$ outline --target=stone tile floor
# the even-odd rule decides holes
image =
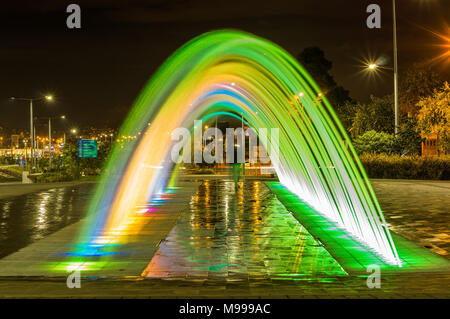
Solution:
[[[265,182],[266,186],[276,195],[279,200],[293,215],[311,234],[315,238],[324,245],[324,246],[349,275],[362,275],[367,273],[367,269],[373,265],[378,265],[383,274],[398,274],[404,272],[440,272],[445,271],[450,268],[450,261],[439,255],[406,239],[399,235],[391,232],[402,266],[402,267],[393,266],[387,263],[373,250],[365,246],[351,236],[336,223],[325,218],[313,209],[297,196],[288,190],[278,182]]]
[[[170,193],[164,200],[165,204],[160,206],[160,200],[154,208],[150,202],[146,210],[141,207],[137,210],[134,218],[123,232],[117,238],[118,245],[113,247],[112,254],[104,254],[100,249],[97,254],[79,256],[73,254],[80,239],[79,234],[84,225],[85,219],[64,228],[12,254],[0,259],[0,277],[48,277],[67,276],[68,271],[80,270],[84,276],[98,276],[115,277],[138,276],[143,271],[158,248],[159,243],[164,240],[178,219],[179,215],[189,204],[189,200],[198,189],[198,183],[183,184],[174,197]]]
[[[320,276],[341,276],[346,274],[339,264],[335,261],[320,243],[316,241],[280,202],[262,181],[247,181],[245,185],[241,182],[236,193],[233,181],[210,180],[203,183],[191,201],[189,208],[182,213],[174,227],[144,272],[145,277],[167,277],[185,279],[210,279],[237,280],[241,278],[310,278]]]
[[[262,279],[216,280],[207,279],[195,280],[174,280],[158,278],[146,279],[132,277],[126,278],[104,279],[90,279],[82,280],[80,289],[67,289],[65,278],[0,278],[0,296],[4,298],[118,298],[248,298],[256,299],[261,298],[357,298],[405,298],[409,299],[422,298],[450,298],[450,277],[449,273],[435,274],[427,274],[419,273],[397,276],[381,276],[381,288],[368,289],[366,285],[366,278],[354,276],[340,276],[333,279],[321,278],[306,281],[296,280]]]
[[[401,235],[440,255],[450,258],[450,182],[446,181],[402,180],[370,180],[379,201],[390,230]]]
[[[186,269],[197,264],[188,258],[188,262],[182,265],[183,278],[158,276],[151,278],[137,276],[100,278],[96,277],[82,279],[82,289],[67,289],[65,278],[33,277],[0,277],[0,297],[83,297],[88,298],[99,297],[118,298],[122,297],[133,298],[311,298],[450,298],[450,272],[412,273],[397,275],[382,274],[381,289],[367,289],[365,276],[324,276],[317,273],[313,280],[295,280],[276,277],[240,277],[202,276],[190,278],[186,274]],[[431,244],[429,249],[449,258],[448,237],[449,232],[448,223],[450,182],[374,180],[372,183],[388,222],[393,230],[423,246]],[[199,231],[204,238],[216,228]],[[219,254],[212,259],[220,261],[224,257]],[[152,271],[158,263],[150,264],[148,270]],[[194,219],[209,218],[194,214]],[[182,220],[176,227],[183,226]]]

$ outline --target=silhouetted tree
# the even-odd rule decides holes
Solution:
[[[349,97],[349,91],[338,85],[331,74],[329,73],[332,68],[332,62],[326,59],[323,51],[318,47],[307,47],[298,56],[297,58],[300,63],[309,73],[319,87],[322,93],[326,95],[327,98],[333,107],[336,113],[343,124],[344,128],[349,129],[351,124],[348,120],[348,114],[351,108],[350,104],[355,102]]]
[[[412,116],[416,116],[419,110],[417,103],[423,98],[433,95],[434,90],[438,89],[443,85],[443,81],[438,74],[431,70],[431,68],[420,65],[422,64],[415,63],[402,74],[399,76],[399,109],[401,117],[407,117],[408,113]]]

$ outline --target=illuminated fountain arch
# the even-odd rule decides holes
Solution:
[[[275,44],[250,34],[237,31],[216,31],[204,34],[190,41],[172,55],[159,69],[140,94],[119,133],[119,137],[132,137],[126,145],[115,144],[112,150],[99,186],[89,206],[88,221],[81,238],[92,242],[121,232],[135,213],[137,207],[165,189],[174,164],[170,159],[173,143],[171,134],[175,128],[184,127],[191,129],[194,121],[214,112],[229,112],[241,115],[257,133],[259,128],[279,128],[279,154],[275,159],[270,146],[265,144],[281,183],[329,220],[336,222],[349,233],[392,264],[400,264],[397,252],[379,205],[362,166],[343,128],[326,98],[308,74],[292,56]],[[272,143],[269,135],[268,144]]]

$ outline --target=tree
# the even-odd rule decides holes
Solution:
[[[408,68],[406,72],[400,76],[399,91],[399,100],[400,116],[404,117],[408,115],[412,116],[416,116],[419,110],[417,103],[423,98],[432,95],[435,90],[442,86],[443,82],[439,75],[431,70],[431,68],[422,66],[416,62],[411,68]]]
[[[421,144],[423,140],[421,136],[421,132],[418,126],[416,118],[412,117],[408,117],[401,125],[399,129],[398,134],[394,144],[394,151],[402,155],[420,155],[421,151]]]
[[[70,140],[66,142],[63,149],[62,164],[62,169],[76,179],[83,175],[98,175],[106,160],[110,150],[111,144],[106,142],[99,143],[98,148],[98,154],[97,158],[78,158],[78,146],[76,140]]]
[[[352,130],[351,130],[355,117],[355,115],[359,106],[358,104],[352,101],[346,101],[345,103],[335,108],[336,113],[340,120],[343,126],[346,130],[348,134],[352,136]]]
[[[394,123],[393,100],[391,95],[388,95],[382,98],[371,96],[371,102],[367,104],[363,104],[357,103],[355,107],[355,113],[352,125],[351,124],[350,132],[353,137],[356,137],[366,132],[373,130],[377,132],[383,132],[391,134],[394,132]]]
[[[298,60],[302,66],[306,69],[313,78],[317,84],[323,91],[327,91],[331,89],[337,85],[333,78],[329,73],[332,67],[332,62],[326,59],[323,51],[318,47],[306,47],[298,56]]]
[[[78,151],[76,141],[72,141],[68,140],[64,145],[63,151],[62,154],[62,169],[73,178],[76,179],[80,177],[80,165],[78,157]]]
[[[448,82],[445,82],[441,88],[437,90],[435,90],[433,95],[423,98],[416,104],[419,109],[418,116],[418,124],[425,134],[437,134],[439,139],[438,148],[440,152],[447,153],[450,151],[450,86]]]
[[[339,117],[339,107],[352,100],[349,95],[349,91],[344,89],[342,86],[338,86],[333,77],[329,72],[332,68],[332,62],[326,59],[323,51],[318,47],[307,47],[296,57],[300,63],[308,72],[325,95],[331,104],[335,109]]]

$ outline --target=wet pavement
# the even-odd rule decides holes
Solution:
[[[59,278],[66,278],[68,273],[79,270],[81,278],[106,278],[113,280],[120,278],[139,278],[159,247],[159,243],[166,238],[176,222],[181,212],[189,206],[189,200],[198,189],[199,183],[191,182],[189,183],[180,183],[179,187],[172,187],[168,191],[147,203],[138,206],[124,227],[111,238],[115,244],[103,246],[93,245],[87,250],[80,250],[80,245],[85,248],[84,243],[89,242],[93,238],[80,236],[81,231],[89,219],[83,219],[59,230],[5,257],[0,259],[0,279],[9,278],[44,278],[48,280],[53,280]],[[35,195],[43,196],[42,192]]]
[[[399,234],[423,247],[428,249],[438,254],[450,259],[450,181],[402,180],[388,180],[376,179],[378,180],[370,180],[381,206],[383,213],[391,231]]]
[[[6,256],[75,222],[81,219],[85,213],[85,209],[95,184],[82,184],[74,186],[47,189],[47,190],[4,199],[0,199],[0,259]]]
[[[65,277],[0,277],[0,297],[131,297],[172,298],[177,297],[210,298],[395,298],[450,298],[450,275],[449,271],[408,273],[396,275],[382,274],[381,289],[368,289],[365,276],[345,275],[337,263],[286,210],[261,182],[250,180],[235,195],[233,183],[229,180],[206,180],[187,205],[176,210],[178,216],[172,229],[161,243],[146,270],[147,279],[138,276],[122,277],[111,277],[83,280],[81,289],[67,289]],[[373,180],[373,185],[390,228],[423,246],[432,245],[429,249],[449,258],[448,219],[450,182]],[[51,189],[24,196],[0,200],[1,236],[1,247],[5,247],[5,239],[14,250],[45,236],[34,245],[47,240],[61,232],[77,225],[62,228],[79,219],[93,189],[91,184],[79,188],[71,186],[59,189]],[[150,234],[160,230],[161,224],[151,227],[146,231]],[[28,253],[33,253],[32,245],[28,245]],[[129,264],[136,264],[135,259],[130,259]],[[313,277],[319,280],[307,280]]]
[[[217,180],[205,180],[190,202],[189,209],[183,212],[172,230],[155,255],[144,273],[148,277],[164,277],[194,279],[219,279],[228,280],[250,278],[262,278],[310,279],[322,276],[346,276],[345,272],[320,243],[316,241],[279,201],[262,181],[252,181],[240,182],[240,186],[236,192],[233,181]]]

